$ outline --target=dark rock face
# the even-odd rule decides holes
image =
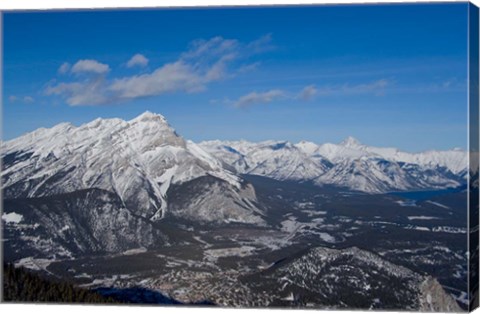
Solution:
[[[421,275],[401,266],[395,265],[370,252],[353,247],[341,250],[317,247],[298,255],[281,261],[258,274],[244,278],[245,282],[255,291],[262,291],[273,288],[280,297],[272,301],[271,306],[338,308],[371,309],[400,309],[430,311],[436,310],[451,311],[461,311],[455,300],[444,291],[436,280],[430,277]]]
[[[22,220],[16,225],[6,224],[5,235],[9,249],[21,255],[21,251],[29,250],[36,255],[44,257],[54,255],[66,257],[85,253],[116,252],[141,247],[149,247],[165,244],[167,239],[152,222],[132,212],[126,208],[119,197],[113,193],[98,189],[91,189],[47,197],[5,200],[4,209],[6,213],[13,212],[22,216]]]
[[[205,176],[193,180],[180,185],[175,185],[171,187],[168,196],[170,210],[168,214],[176,217],[194,221],[200,221],[217,224],[222,224],[233,222],[250,224],[263,225],[264,222],[262,218],[263,212],[258,209],[258,205],[251,200],[256,200],[255,190],[252,185],[245,183],[237,189],[232,189],[228,183],[211,176]]]

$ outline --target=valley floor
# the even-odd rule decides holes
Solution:
[[[6,259],[50,277],[74,282],[77,286],[95,290],[105,295],[134,299],[142,303],[209,304],[224,306],[275,306],[328,308],[465,310],[467,285],[466,232],[466,198],[463,192],[452,192],[426,197],[390,194],[372,195],[326,188],[322,189],[306,184],[280,182],[250,175],[247,179],[255,184],[257,196],[270,212],[268,227],[254,227],[244,224],[231,224],[227,226],[194,224],[190,222],[166,218],[159,223],[169,225],[171,244],[152,249],[139,248],[116,254],[103,254],[71,258],[66,257],[32,256],[20,251],[14,239],[22,237],[22,228],[15,222],[5,222],[4,250]],[[436,291],[436,300],[427,302],[426,291]],[[449,298],[457,301],[452,304],[431,304]],[[400,291],[398,295],[386,291]]]

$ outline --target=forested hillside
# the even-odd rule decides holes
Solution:
[[[103,296],[97,293],[85,289],[79,288],[67,282],[57,282],[45,279],[36,274],[29,271],[24,268],[16,268],[11,264],[4,264],[3,281],[3,302],[39,302],[62,303],[118,303],[118,301]]]

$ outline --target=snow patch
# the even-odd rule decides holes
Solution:
[[[3,220],[8,224],[17,224],[21,222],[23,218],[23,215],[13,212],[9,213],[4,213],[2,216],[2,220]]]
[[[428,200],[427,199],[426,203],[429,203],[445,209],[450,209],[449,207],[444,205],[437,202],[432,201]]]
[[[148,250],[147,249],[143,247],[139,247],[141,248],[138,248],[127,250],[122,253],[122,255],[127,255],[125,256],[140,254],[140,253],[144,253]]]
[[[442,218],[431,216],[408,216],[407,218],[410,220],[431,220],[440,219]]]
[[[46,271],[46,269],[51,263],[56,261],[55,259],[49,260],[51,259],[36,259],[32,257],[26,257],[14,263],[16,267],[23,267],[34,270],[42,270]]]
[[[66,225],[60,229],[60,232],[64,232],[70,229],[70,226]]]
[[[252,255],[256,248],[251,246],[241,246],[243,247],[238,247],[219,249],[213,249],[205,250],[204,252],[204,256],[206,260],[211,262],[215,262],[219,259],[217,258],[236,256],[243,257],[247,256]]]
[[[324,232],[322,232],[318,233],[318,234],[322,240],[329,243],[333,243],[335,242],[335,238],[329,234]]]
[[[403,207],[417,207],[416,201],[414,200],[399,200],[394,202],[396,203]]]

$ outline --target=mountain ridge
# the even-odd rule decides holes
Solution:
[[[462,186],[466,181],[468,158],[467,152],[457,150],[441,151],[430,151],[419,153],[406,153],[394,148],[380,148],[363,145],[353,137],[349,137],[339,144],[326,143],[321,145],[311,142],[303,141],[293,144],[287,141],[265,141],[256,143],[243,140],[237,141],[221,141],[217,140],[200,142],[199,145],[228,165],[234,168],[240,173],[261,175],[281,180],[312,181],[319,185],[327,184],[340,186],[368,193],[384,193],[394,191],[449,188]]]
[[[224,168],[220,162],[197,145],[179,136],[162,115],[146,112],[141,115],[128,121],[115,118],[111,119],[96,119],[88,123],[76,127],[68,123],[63,123],[48,129],[40,129],[13,140],[2,143],[2,155],[4,163],[2,174],[2,182],[6,198],[49,196],[91,188],[98,188],[115,193],[119,196],[127,208],[134,208],[142,217],[155,221],[164,217],[168,207],[168,192],[172,184],[180,185],[204,176],[211,176],[227,184],[223,187],[234,190],[236,197],[241,198],[243,179],[236,174]],[[253,198],[250,203],[255,203]]]
[[[234,141],[203,141],[197,144],[178,135],[163,115],[147,111],[129,121],[116,118],[106,119],[99,118],[77,127],[70,123],[60,123],[51,128],[41,128],[11,140],[2,143],[2,155],[7,162],[3,174],[3,185],[8,187],[18,181],[14,177],[20,177],[37,178],[41,173],[25,171],[25,160],[36,159],[35,170],[39,162],[60,160],[77,152],[85,153],[91,145],[96,146],[96,150],[90,151],[90,155],[102,154],[102,150],[118,153],[122,150],[133,163],[127,167],[128,171],[146,180],[155,199],[156,212],[150,215],[154,219],[161,218],[167,207],[166,194],[171,184],[181,184],[204,175],[212,175],[238,188],[241,181],[238,174],[256,174],[279,180],[312,181],[319,185],[336,185],[368,193],[383,193],[393,191],[451,188],[463,185],[466,181],[468,161],[468,152],[456,149],[444,151],[433,150],[417,153],[404,152],[396,148],[367,146],[350,136],[338,144],[301,141],[297,143],[270,140],[256,143],[244,140]],[[100,184],[101,180],[96,173],[88,173],[91,164],[83,164],[87,172],[82,177],[85,182],[76,182],[77,188],[86,188],[96,180],[100,188],[111,187]],[[128,192],[127,187],[112,176],[112,186],[121,195]],[[112,166],[117,170],[126,166],[123,160]],[[11,166],[8,161],[13,158],[18,162]],[[158,168],[165,170],[158,172]]]

